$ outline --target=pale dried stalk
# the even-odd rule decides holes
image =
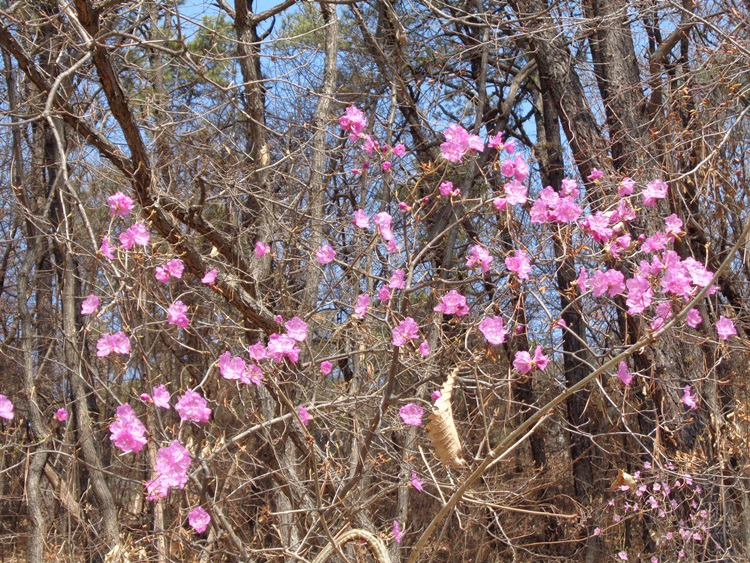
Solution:
[[[367,545],[374,558],[380,563],[392,563],[384,543],[377,536],[363,529],[354,529],[341,534],[336,540],[336,546],[329,543],[312,562],[315,563],[323,563],[328,560],[335,550],[340,548],[350,541],[364,541]]]
[[[467,465],[461,454],[461,446],[453,417],[451,400],[453,389],[459,368],[455,368],[447,378],[441,390],[441,396],[436,400],[427,425],[428,435],[435,450],[436,455],[440,461],[446,465],[454,467],[463,467]]]

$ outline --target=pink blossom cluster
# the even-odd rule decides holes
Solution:
[[[167,284],[171,277],[179,279],[181,278],[184,271],[184,265],[181,259],[172,259],[165,264],[156,268],[155,275],[156,279],[163,284]]]
[[[12,420],[14,417],[14,405],[6,395],[0,394],[0,418],[8,420]]]
[[[493,258],[489,251],[481,245],[477,244],[472,246],[468,254],[467,253],[466,267],[472,268],[478,265],[481,267],[482,273],[487,273],[492,265]]]
[[[113,353],[117,354],[128,355],[130,354],[130,338],[122,331],[117,331],[116,333],[110,334],[111,333],[104,334],[97,340],[97,357],[106,357]]]
[[[392,344],[396,347],[400,347],[406,344],[410,340],[417,338],[419,327],[412,317],[405,317],[392,331]]]
[[[202,423],[208,422],[213,411],[207,405],[207,400],[201,395],[195,391],[188,389],[183,394],[175,405],[175,409],[183,421],[190,421]]]
[[[467,303],[466,297],[462,295],[456,290],[450,290],[447,294],[443,296],[440,303],[433,310],[448,315],[455,315],[460,317],[468,314],[469,310]]]
[[[192,459],[190,452],[177,440],[173,440],[170,445],[159,449],[156,456],[155,469],[156,477],[146,482],[147,500],[153,500],[166,497],[170,488],[176,488],[183,489],[188,480],[187,472]]]
[[[527,374],[535,368],[544,371],[549,362],[549,358],[543,354],[542,347],[538,346],[535,350],[533,359],[528,351],[520,351],[516,352],[513,363],[514,368],[523,374]]]
[[[568,223],[576,221],[582,213],[582,208],[574,202],[579,192],[577,187],[568,188],[569,195],[561,195],[549,186],[541,191],[538,198],[531,207],[530,213],[531,223],[546,223],[554,221],[560,223]],[[565,187],[562,191],[565,193]]]
[[[136,223],[123,232],[119,236],[119,242],[124,250],[130,250],[134,245],[143,246],[147,246],[150,241],[150,234],[144,224],[140,223]]]
[[[127,403],[117,408],[115,420],[110,424],[109,428],[111,435],[110,439],[114,442],[115,445],[125,453],[139,453],[147,441],[146,434],[146,428],[136,416],[134,411],[130,404]]]
[[[471,151],[482,152],[485,148],[483,142],[478,135],[471,134],[460,125],[454,124],[447,127],[444,133],[446,141],[440,145],[441,153],[444,159],[456,163],[461,163],[464,155]]]

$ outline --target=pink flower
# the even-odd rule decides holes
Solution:
[[[179,259],[173,259],[168,261],[166,265],[167,270],[172,277],[179,279],[182,277],[185,267],[183,262]]]
[[[354,316],[361,319],[365,316],[369,307],[370,302],[370,298],[369,294],[360,294],[357,299],[357,302],[354,308]]]
[[[665,218],[665,231],[671,238],[675,239],[680,237],[685,234],[682,230],[683,222],[675,213]]]
[[[408,203],[407,203],[403,201],[399,202],[398,206],[400,210],[407,212],[411,210],[411,208]]]
[[[370,219],[363,209],[358,209],[354,212],[353,219],[353,224],[358,228],[363,229],[367,229],[370,224]]]
[[[305,407],[300,405],[297,410],[299,419],[303,426],[307,426],[312,417],[310,415]]]
[[[656,205],[656,200],[666,198],[668,189],[668,185],[660,179],[658,179],[649,183],[642,193],[644,206],[655,207]]]
[[[207,529],[211,521],[210,515],[200,506],[197,506],[188,513],[188,521],[190,525],[196,533],[201,534]]]
[[[600,242],[605,242],[611,238],[614,233],[613,229],[609,227],[610,221],[610,217],[602,212],[598,211],[593,215],[586,217],[580,222],[585,231],[591,234],[595,241]]]
[[[363,112],[353,105],[346,108],[345,114],[339,118],[339,125],[345,130],[349,131],[350,135],[349,140],[354,142],[363,132],[366,124]]]
[[[181,300],[177,300],[167,310],[167,316],[168,324],[172,325],[176,325],[180,328],[186,328],[189,324],[190,321],[186,315],[188,308]]]
[[[407,317],[399,323],[399,325],[392,330],[392,342],[394,346],[399,347],[403,346],[408,340],[417,338],[418,332],[418,326],[412,317]]]
[[[250,364],[242,375],[240,379],[241,382],[247,385],[253,384],[260,387],[264,378],[264,375],[260,367],[254,364]]]
[[[218,364],[220,373],[225,379],[232,380],[241,380],[247,368],[247,365],[243,359],[239,357],[232,357],[229,351],[227,351],[220,356]]]
[[[631,195],[634,191],[635,182],[629,177],[626,177],[621,180],[620,187],[618,193],[618,197],[622,198],[628,195]]]
[[[440,145],[442,157],[449,161],[458,163],[462,162],[462,157],[471,150],[480,152],[484,150],[484,144],[480,138],[476,135],[470,134],[460,125],[454,124],[447,127],[444,133],[446,141]]]
[[[107,199],[109,206],[111,215],[116,216],[125,216],[130,213],[134,205],[133,199],[119,191]]]
[[[529,259],[523,249],[520,249],[515,252],[515,257],[506,257],[505,262],[506,267],[511,271],[516,272],[520,280],[528,280],[530,272],[532,271]]]
[[[332,262],[337,254],[333,248],[330,244],[325,244],[316,251],[316,258],[319,263],[324,265]]]
[[[400,143],[393,147],[392,151],[395,156],[402,157],[405,155],[406,149],[404,145]]]
[[[60,422],[65,422],[68,418],[68,412],[65,408],[61,408],[57,410],[55,414],[55,418]]]
[[[626,285],[628,289],[626,304],[628,307],[628,314],[635,315],[642,313],[651,303],[653,296],[653,291],[650,286],[650,282],[645,274],[639,273],[632,278],[626,281]]]
[[[388,286],[391,289],[404,289],[406,286],[405,281],[405,277],[406,271],[399,269],[394,271],[389,281]]]
[[[254,249],[254,253],[256,257],[261,258],[267,254],[271,249],[269,245],[262,241],[257,241]]]
[[[619,553],[618,551],[618,556],[621,560],[626,561],[628,560],[628,555],[626,551],[620,551]]]
[[[641,250],[646,253],[652,253],[661,251],[667,248],[669,242],[669,238],[665,234],[660,231],[658,231],[644,240],[641,246]]]
[[[620,271],[611,269],[606,271],[597,270],[594,274],[591,282],[591,286],[593,290],[593,296],[598,297],[603,295],[607,292],[611,298],[625,291],[624,276]]]
[[[499,345],[505,342],[508,331],[505,329],[502,317],[497,316],[493,317],[485,317],[479,325],[479,329],[482,333],[488,342],[494,345]]]
[[[296,341],[289,335],[280,335],[275,333],[270,335],[268,344],[266,348],[267,356],[277,363],[281,363],[286,358],[293,363],[298,362],[300,351],[296,345]]]
[[[392,166],[392,163],[389,161],[384,161],[381,165],[381,169],[386,172],[390,170]]]
[[[388,301],[390,299],[391,295],[390,289],[386,286],[381,286],[381,287],[378,291],[377,295],[379,300],[382,302]]]
[[[693,308],[687,313],[686,320],[686,324],[692,328],[696,328],[702,322],[702,318],[698,309]]]
[[[380,236],[387,242],[393,241],[394,237],[391,226],[392,222],[392,218],[390,214],[384,211],[377,214],[373,217],[373,221],[378,228]]]
[[[442,394],[440,390],[436,390],[432,392],[431,397],[434,403],[436,401],[442,396]]]
[[[155,277],[157,281],[164,284],[168,284],[170,277],[169,273],[165,266],[158,266],[155,271]]]
[[[212,411],[207,405],[206,399],[198,393],[192,390],[188,389],[180,398],[176,404],[175,409],[178,413],[182,421],[208,422]]]
[[[424,357],[428,357],[431,351],[431,349],[429,344],[425,339],[420,345],[418,349],[419,353]]]
[[[103,236],[102,243],[99,249],[99,251],[102,255],[111,260],[114,259],[114,252],[115,248],[111,245],[107,236]]]
[[[117,354],[130,355],[130,341],[127,335],[123,331],[119,331],[113,334],[105,334],[101,336],[97,342],[97,357],[105,357],[113,353]]]
[[[515,141],[514,139],[507,140],[504,144],[505,151],[509,154],[513,154],[516,150]]]
[[[505,148],[502,139],[502,131],[493,136],[491,134],[488,138],[488,148],[497,148],[498,151],[502,151]]]
[[[479,264],[483,273],[487,273],[490,269],[493,258],[488,250],[482,246],[477,244],[472,246],[468,254],[467,253],[466,267],[471,268],[478,264]]]
[[[689,385],[684,388],[684,391],[682,399],[682,403],[689,408],[692,409],[697,407],[696,397],[697,396],[691,393],[691,388]]]
[[[596,537],[597,536],[601,534],[601,529],[598,527],[594,529],[593,533]]]
[[[329,361],[322,361],[320,365],[320,370],[323,375],[327,375],[331,373],[332,371],[332,363]]]
[[[514,357],[513,365],[520,373],[525,374],[529,373],[536,366],[535,362],[528,351],[517,351]]]
[[[588,179],[593,181],[601,178],[604,176],[603,172],[597,169],[598,168],[593,168],[590,174],[587,178]]]
[[[449,181],[445,181],[440,184],[439,189],[441,196],[448,197],[454,195],[460,195],[460,190],[455,190],[454,192],[454,187],[453,183]]]
[[[14,406],[12,402],[4,395],[0,394],[0,418],[8,420],[12,420],[14,417]]]
[[[206,271],[201,281],[202,283],[210,286],[214,284],[218,273],[217,269],[211,269]]]
[[[454,314],[460,317],[468,314],[469,310],[465,296],[462,295],[455,290],[451,290],[447,294],[443,296],[440,304],[434,308],[434,311],[446,314]]]
[[[153,404],[160,408],[166,409],[170,409],[170,403],[171,395],[166,386],[167,385],[160,385],[152,388],[153,396]]]
[[[255,344],[248,346],[248,352],[252,360],[259,362],[263,360],[267,357],[266,350],[265,346],[260,342],[256,342]]]
[[[534,359],[534,363],[539,370],[544,371],[549,363],[549,358],[544,355],[542,346],[538,346],[535,350]]]
[[[131,406],[127,403],[116,409],[116,416],[114,421],[110,424],[109,428],[111,435],[110,439],[114,442],[115,446],[122,450],[125,453],[139,453],[148,440],[145,436],[146,431],[145,427],[136,416]]]
[[[735,327],[733,321],[729,319],[722,315],[718,321],[717,320],[716,326],[718,334],[721,340],[726,340],[732,336],[736,336],[737,332]]]
[[[188,450],[182,446],[178,440],[173,440],[169,446],[160,448],[157,454],[155,469],[156,477],[146,482],[146,488],[148,493],[147,500],[153,500],[166,497],[170,488],[178,488],[183,489],[188,480],[187,471],[190,465],[192,459]]]
[[[148,245],[150,238],[150,234],[145,226],[141,223],[136,223],[119,235],[119,240],[122,246],[126,250],[130,250],[135,245],[144,246]]]
[[[400,526],[398,520],[394,520],[393,525],[393,536],[395,541],[400,544],[402,542],[403,538],[405,532],[400,529]]]
[[[284,323],[287,335],[294,340],[298,342],[303,342],[307,337],[308,325],[303,320],[296,316]]]
[[[421,426],[424,412],[422,407],[414,403],[410,403],[399,408],[399,415],[404,423],[411,426]]]
[[[493,206],[497,209],[495,210],[500,211],[504,210],[507,206],[507,202],[506,198],[497,197],[493,199]]]
[[[521,205],[527,202],[528,190],[523,184],[516,180],[510,182],[505,184],[504,188],[507,204],[514,205],[518,204]]]
[[[82,303],[81,308],[81,315],[90,315],[97,311],[99,306],[100,302],[99,298],[94,294],[90,294]]]
[[[423,491],[423,489],[424,479],[421,479],[416,472],[412,471],[411,478],[411,483],[414,488],[419,491]]]
[[[625,361],[621,361],[619,365],[617,376],[625,386],[629,386],[633,379],[633,375],[628,370],[627,365]]]

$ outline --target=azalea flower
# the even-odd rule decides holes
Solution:
[[[209,421],[212,411],[207,405],[206,399],[198,393],[192,390],[188,389],[180,398],[176,404],[175,409],[182,420],[204,423]]]
[[[285,325],[287,336],[298,342],[304,341],[307,337],[308,325],[303,320],[296,316],[283,324]]]
[[[8,420],[12,420],[14,417],[14,406],[12,402],[4,395],[0,394],[0,418]]]
[[[218,273],[217,269],[211,269],[206,271],[201,281],[202,283],[210,286],[214,284]]]
[[[403,289],[406,287],[405,280],[405,270],[399,269],[393,272],[390,278],[388,285],[389,289]]]
[[[431,351],[429,343],[425,340],[420,344],[420,345],[418,349],[419,353],[424,357],[430,356],[429,355]]]
[[[625,386],[629,386],[633,379],[633,375],[628,370],[627,365],[625,361],[621,361],[619,365],[617,376]]]
[[[532,269],[527,255],[523,249],[520,249],[515,252],[515,256],[511,257],[506,257],[505,262],[506,267],[511,271],[516,272],[520,280],[528,280]]]
[[[335,258],[337,254],[333,248],[330,244],[325,244],[316,251],[316,258],[319,263],[325,265],[331,263]]]
[[[181,300],[177,300],[167,310],[167,316],[168,324],[172,325],[176,325],[180,328],[186,328],[189,324],[190,321],[186,315],[188,308]]]
[[[414,488],[419,491],[423,491],[423,489],[424,479],[421,479],[416,472],[412,471],[411,478],[411,483]]]
[[[722,315],[718,321],[717,320],[716,326],[718,334],[721,340],[726,340],[732,336],[736,336],[737,332],[735,327],[733,321],[729,319]]]
[[[394,520],[393,525],[393,536],[395,541],[400,544],[402,540],[404,535],[404,530],[403,532],[400,528],[399,522],[396,520]]]
[[[190,525],[196,533],[201,534],[207,529],[211,521],[210,515],[201,507],[197,506],[188,513],[188,521]]]
[[[114,421],[110,424],[109,428],[111,435],[110,439],[114,442],[115,446],[122,450],[125,453],[139,453],[147,441],[145,427],[136,416],[130,404],[126,403],[116,409],[116,416]]]
[[[111,260],[114,259],[114,253],[115,247],[113,247],[109,241],[108,235],[102,238],[102,243],[99,249],[99,251],[102,255]]]
[[[455,290],[451,290],[441,298],[441,303],[434,308],[434,311],[452,315],[461,316],[468,314],[469,308],[467,305],[466,297],[462,295]]]
[[[682,403],[689,408],[693,409],[697,407],[696,397],[697,396],[691,393],[691,388],[689,385],[684,388],[684,391],[682,399]]]
[[[482,333],[488,342],[494,345],[499,345],[505,342],[508,331],[505,329],[502,317],[497,316],[493,317],[485,317],[479,325],[479,329]]]
[[[323,375],[327,375],[331,373],[333,367],[331,362],[329,361],[322,361],[320,365],[320,370]]]
[[[422,422],[422,418],[424,413],[423,408],[418,405],[413,403],[402,406],[399,410],[399,414],[403,422],[408,425],[415,426],[421,426]]]
[[[125,216],[129,214],[133,208],[134,204],[133,199],[123,193],[118,191],[107,199],[109,206],[110,212],[112,216]]]
[[[90,315],[97,311],[99,306],[100,302],[99,298],[94,294],[90,294],[82,303],[81,308],[81,315]]]
[[[342,128],[350,133],[349,140],[352,141],[356,141],[362,134],[366,124],[363,112],[353,105],[346,108],[345,114],[339,118],[339,123]]]
[[[354,308],[354,316],[361,319],[366,315],[370,302],[370,298],[369,294],[360,294],[357,299],[357,302]]]
[[[256,257],[261,258],[270,251],[270,246],[262,241],[257,241],[254,249],[254,253]]]
[[[312,417],[310,415],[307,410],[304,406],[299,406],[297,410],[298,410],[298,416],[303,426],[307,426]]]
[[[183,489],[188,480],[187,471],[190,465],[192,458],[188,450],[177,440],[173,440],[169,446],[160,448],[158,452],[155,467],[156,477],[146,482],[147,496],[148,501],[166,497],[170,488],[176,488]]]
[[[55,416],[55,418],[60,422],[65,422],[68,418],[68,411],[64,408],[60,408],[56,411]]]
[[[470,134],[461,125],[454,124],[447,127],[444,133],[446,141],[440,145],[441,153],[444,158],[449,161],[458,163],[462,162],[462,158],[468,151],[476,151],[480,152],[484,150],[484,142],[476,135]]]
[[[369,216],[365,212],[365,211],[361,209],[357,209],[354,213],[353,222],[354,226],[361,229],[367,229],[370,224],[370,220]]]
[[[130,341],[127,335],[123,331],[119,331],[113,334],[105,334],[101,336],[97,342],[97,357],[105,357],[113,353],[117,354],[130,355]]]
[[[394,346],[399,347],[403,346],[408,340],[417,338],[418,332],[418,326],[412,317],[407,317],[399,323],[399,325],[392,330],[392,342]]]
[[[658,179],[649,183],[642,193],[644,206],[655,207],[656,205],[656,200],[666,198],[668,189],[668,185],[660,179]]]
[[[478,244],[472,246],[468,254],[467,253],[466,267],[471,268],[478,264],[479,264],[483,273],[487,273],[490,269],[493,258],[488,250],[484,247]]]

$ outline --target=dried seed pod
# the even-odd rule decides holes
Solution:
[[[440,461],[449,466],[456,467],[465,467],[467,464],[461,456],[461,446],[453,418],[451,401],[453,389],[459,368],[455,368],[447,378],[441,390],[441,395],[435,403],[427,425],[428,435],[435,450],[436,455]]]

